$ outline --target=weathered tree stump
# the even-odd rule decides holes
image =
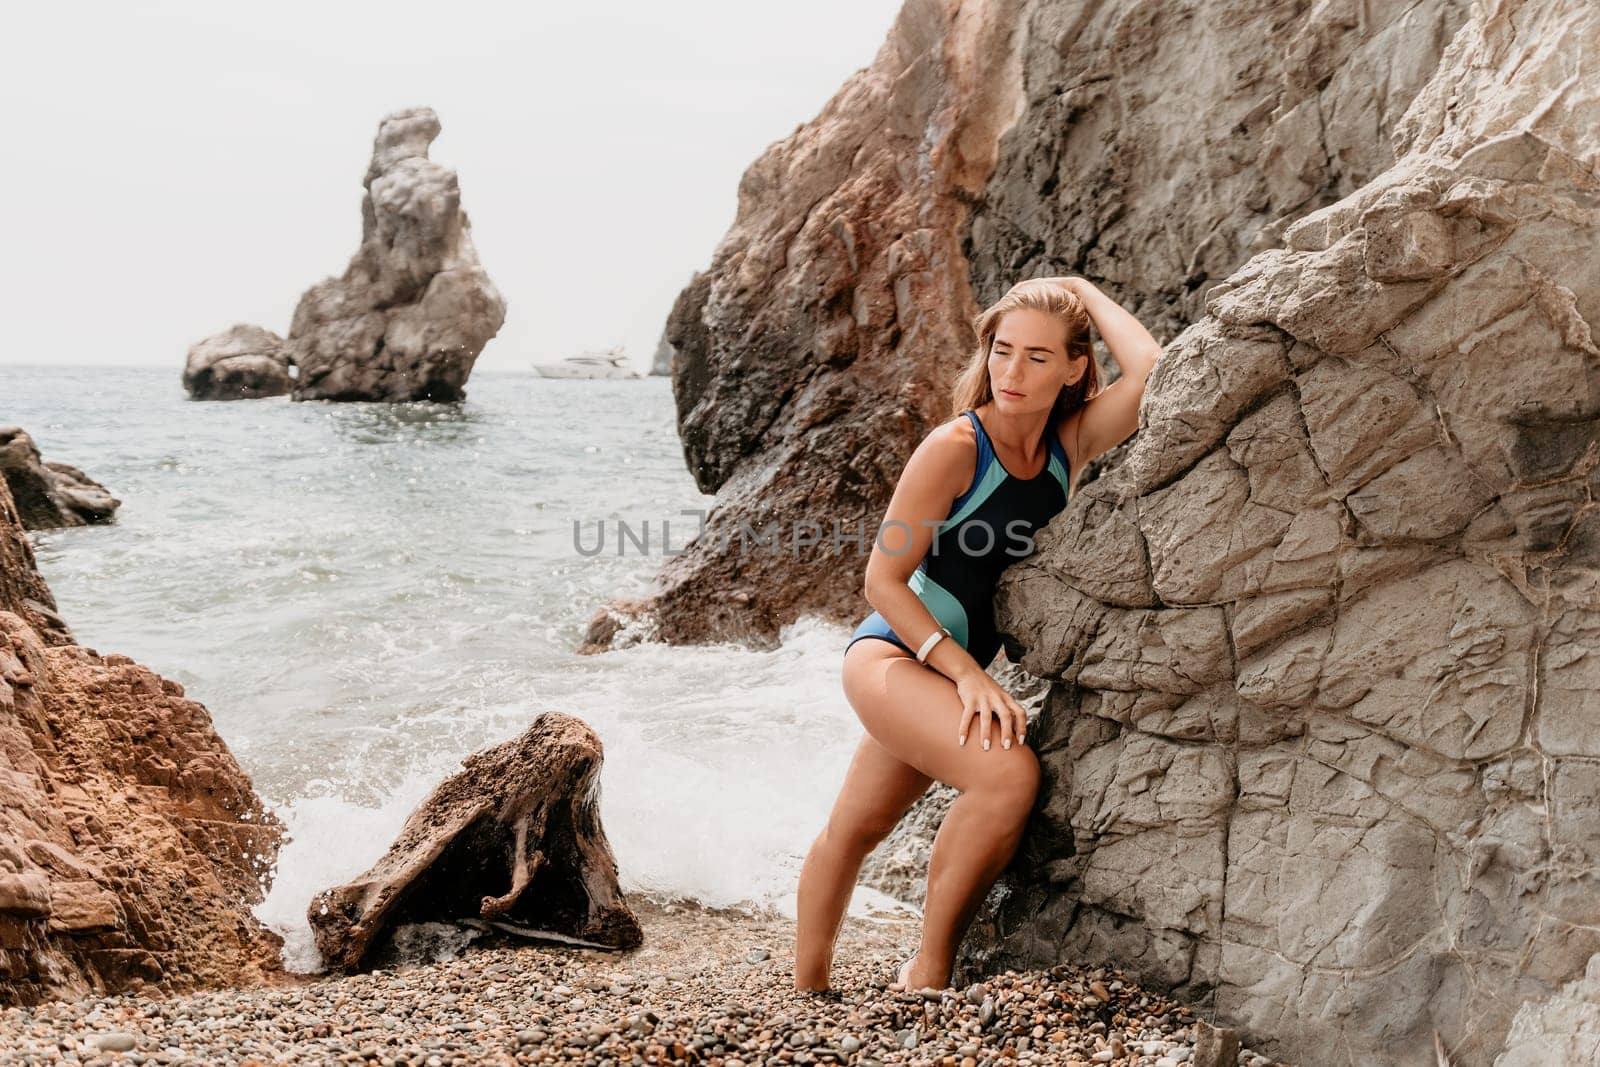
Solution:
[[[318,948],[330,969],[359,971],[381,935],[399,923],[432,921],[489,921],[501,927],[550,932],[620,950],[641,945],[643,934],[618,885],[616,862],[599,818],[599,772],[604,756],[599,738],[582,720],[556,711],[540,715],[521,736],[466,757],[462,771],[441,782],[410,816],[386,854],[356,880],[318,893],[307,910]]]

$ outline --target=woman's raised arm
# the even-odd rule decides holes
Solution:
[[[1075,459],[1079,468],[1129,437],[1138,427],[1138,411],[1148,376],[1163,348],[1137,319],[1088,280],[1080,277],[1058,277],[1043,280],[1065,286],[1078,296],[1120,370],[1120,377],[1089,400],[1077,417]]]

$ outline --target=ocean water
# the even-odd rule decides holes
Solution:
[[[600,806],[626,892],[793,914],[793,886],[805,851],[824,820],[862,730],[839,688],[846,627],[805,619],[784,631],[780,648],[762,653],[730,645],[681,648],[648,643],[589,657],[574,653],[593,611],[609,597],[645,594],[661,563],[660,522],[672,522],[670,548],[681,548],[712,499],[698,492],[684,464],[668,381],[559,381],[509,371],[474,373],[462,404],[337,404],[269,399],[220,403],[188,401],[177,368],[0,367],[0,422],[24,426],[46,458],[79,466],[123,501],[115,524],[33,534],[39,565],[80,642],[101,652],[121,652],[181,684],[209,709],[217,729],[289,832],[260,918],[285,937],[285,964],[303,972],[321,968],[304,914],[315,892],[359,874],[385,851],[411,810],[471,752],[517,735],[546,709],[581,716],[605,744]],[[652,528],[650,551],[618,547],[618,522],[638,529]],[[851,912],[868,916],[895,905],[860,886]]]

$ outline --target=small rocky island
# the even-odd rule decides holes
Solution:
[[[293,400],[376,401],[460,401],[475,360],[504,323],[506,304],[478,260],[455,171],[427,158],[429,146],[442,130],[439,119],[430,107],[393,112],[381,121],[364,183],[362,242],[343,275],[314,284],[300,299],[286,339],[260,327],[240,323],[190,348],[182,381],[193,399],[244,399],[288,394]]]

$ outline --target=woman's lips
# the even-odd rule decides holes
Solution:
[[[1001,389],[1000,392],[1007,396],[1020,398],[1025,394],[1023,394],[1008,390]]]

